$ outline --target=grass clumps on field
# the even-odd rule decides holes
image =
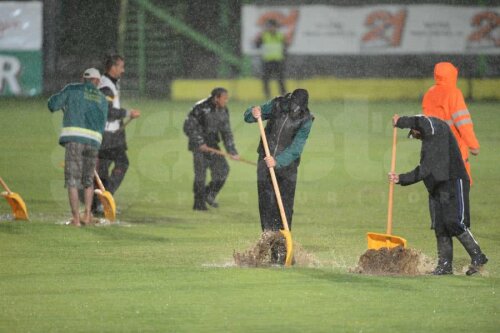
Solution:
[[[384,247],[377,250],[371,249],[367,250],[364,254],[360,256],[357,267],[352,270],[352,272],[363,274],[384,275],[418,275],[429,274],[432,270],[434,266],[432,260],[419,251],[415,249],[400,246],[392,248],[386,248]]]
[[[233,256],[236,266],[243,267],[267,267],[276,265],[276,261],[273,257],[273,248],[277,251],[286,251],[285,240],[282,234],[278,232],[267,231],[262,233],[258,241],[248,249],[242,252],[238,252],[234,251]],[[294,241],[293,265],[304,267],[320,267],[320,262],[313,254],[306,251],[301,245]]]

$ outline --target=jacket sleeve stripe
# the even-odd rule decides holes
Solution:
[[[61,131],[60,137],[65,137],[72,136],[85,138],[94,140],[100,143],[102,142],[102,136],[99,132],[84,128],[76,127],[64,127]]]
[[[456,112],[451,115],[453,120],[455,121],[458,118],[462,116],[470,116],[468,109],[464,109]]]
[[[431,134],[434,135],[435,133],[434,127],[432,123],[431,119],[430,119],[427,117],[424,118],[427,119],[429,121],[431,129]]]
[[[471,124],[472,124],[472,120],[469,118],[465,119],[459,121],[455,123],[455,126],[458,128],[462,126],[462,125]]]

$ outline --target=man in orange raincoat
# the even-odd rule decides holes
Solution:
[[[457,141],[471,184],[472,182],[471,171],[469,161],[469,152],[474,155],[478,155],[480,146],[475,134],[471,117],[461,91],[457,86],[458,69],[452,63],[446,62],[440,62],[435,65],[434,74],[435,84],[426,93],[423,98],[422,107],[424,115],[438,118],[446,122],[450,127]]]

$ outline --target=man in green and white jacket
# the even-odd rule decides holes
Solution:
[[[99,71],[94,68],[88,68],[83,75],[83,83],[68,84],[58,93],[50,97],[48,101],[48,107],[51,112],[63,110],[64,114],[62,128],[58,143],[65,147],[65,185],[68,189],[69,200],[72,213],[72,224],[78,226],[92,222],[91,207],[93,195],[93,182],[98,150],[101,144],[108,111],[108,104],[104,95],[97,88],[101,77]],[[85,213],[80,222],[78,189],[84,188]]]

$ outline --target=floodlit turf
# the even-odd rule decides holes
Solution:
[[[293,238],[322,264],[316,268],[231,268],[233,250],[242,251],[252,246],[260,236],[254,167],[230,161],[230,177],[219,198],[220,208],[201,213],[192,212],[192,160],[181,126],[191,103],[175,103],[157,100],[124,101],[124,105],[140,108],[144,115],[128,126],[130,170],[116,197],[121,222],[113,226],[89,227],[78,229],[61,225],[70,215],[63,183],[63,150],[57,143],[62,113],[50,114],[43,99],[26,100],[4,99],[0,102],[0,175],[26,202],[31,218],[29,222],[6,221],[11,209],[4,200],[0,200],[0,332],[11,332],[378,332],[496,332],[500,326],[499,312],[500,232],[498,221],[500,186],[499,164],[500,112],[498,103],[469,103],[482,149],[480,156],[471,158],[475,184],[471,192],[472,229],[490,260],[484,276],[465,277],[462,269],[468,262],[467,252],[455,241],[455,276],[439,277],[428,276],[408,277],[371,276],[348,273],[366,249],[366,232],[385,232],[388,184],[385,177],[390,165],[391,133],[390,120],[393,113],[413,114],[421,112],[418,103],[371,103],[355,102],[311,104],[316,120],[301,163],[293,223]],[[407,239],[410,246],[435,259],[435,240],[429,225],[425,187],[420,185],[395,189],[393,234]],[[255,159],[259,133],[257,126],[245,124],[241,118],[246,104],[230,102],[232,127],[240,154],[250,160]],[[406,139],[405,132],[400,130],[396,171],[406,171],[415,166],[419,158],[419,142]]]

